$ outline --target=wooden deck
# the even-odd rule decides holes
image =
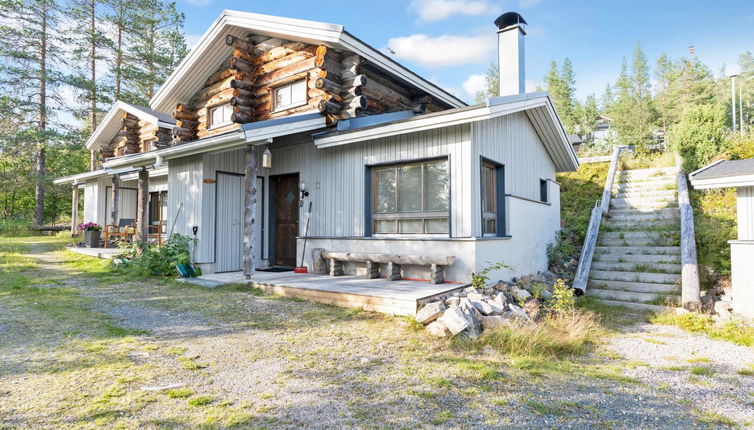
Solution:
[[[325,304],[350,308],[361,308],[365,310],[397,315],[414,316],[418,307],[442,295],[465,288],[469,284],[433,284],[408,280],[390,281],[383,279],[369,279],[348,275],[335,277],[311,274],[296,274],[292,272],[257,272],[250,280],[246,280],[241,271],[201,276],[198,280],[221,284],[226,283],[247,283],[266,292],[288,297],[294,297]]]

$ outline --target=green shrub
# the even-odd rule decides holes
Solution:
[[[701,268],[700,273],[703,287],[708,288],[712,286],[720,276],[730,275],[730,246],[727,241],[737,238],[736,192],[732,189],[713,189],[711,190],[693,190],[690,194],[692,205],[694,209],[694,219],[698,261]]]
[[[715,105],[698,105],[686,109],[682,114],[679,122],[670,128],[668,132],[668,139],[672,148],[682,156],[684,169],[689,173],[705,165],[721,152],[725,135],[725,126],[726,116],[722,107]]]
[[[19,236],[31,234],[31,229],[30,231],[31,224],[29,220],[24,218],[11,218],[7,219],[3,218],[0,218],[0,236]]]
[[[493,263],[488,262],[486,267],[478,273],[472,273],[472,286],[479,290],[486,288],[487,284],[489,280],[489,273],[493,271],[507,269],[512,270],[511,266],[501,262]]]
[[[176,275],[176,264],[190,264],[190,245],[193,239],[179,234],[174,234],[161,246],[156,246],[150,245],[141,251],[138,244],[134,244],[128,245],[125,249],[125,253],[121,256],[126,258],[126,266],[130,269],[134,268],[142,270],[152,275],[170,277]]]
[[[553,296],[548,303],[549,308],[557,312],[564,313],[572,312],[575,308],[576,300],[574,289],[568,286],[563,279],[558,279],[553,286]]]

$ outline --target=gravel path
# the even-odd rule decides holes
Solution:
[[[640,324],[623,334],[610,339],[608,347],[637,366],[626,371],[627,375],[641,380],[647,384],[667,391],[677,399],[691,399],[695,408],[719,413],[740,423],[754,423],[754,375],[754,348],[737,345],[726,341],[711,339],[704,335],[685,332],[677,327],[646,324]]]
[[[716,412],[742,423],[753,420],[754,377],[736,374],[753,362],[751,349],[686,333],[671,327],[641,324],[609,338],[606,346],[621,358],[599,357],[596,366],[620,367],[634,382],[615,379],[554,372],[541,375],[511,365],[510,360],[494,351],[459,352],[443,341],[428,339],[424,333],[412,331],[405,320],[371,314],[356,314],[316,304],[256,295],[240,290],[216,290],[136,282],[105,286],[78,276],[64,280],[92,300],[95,311],[108,315],[117,326],[146,331],[127,355],[145,375],[125,388],[139,394],[141,387],[177,384],[251,412],[254,418],[247,427],[329,429],[346,428],[558,428],[675,429],[708,427],[698,422],[692,408]],[[194,407],[186,408],[186,400],[160,397],[139,407],[118,423],[130,428],[154,427],[160,421],[182,429],[199,426],[192,416],[204,412]],[[24,385],[28,403],[37,401],[35,387],[51,383],[48,376],[31,373],[15,376],[8,386]],[[33,246],[31,255],[38,260],[42,274],[61,276],[60,257]],[[21,428],[30,419],[16,408],[16,416],[4,424]],[[54,362],[46,350],[34,351],[32,362]],[[712,376],[692,376],[689,369],[702,366],[714,369]],[[0,359],[0,398],[4,380]],[[107,388],[113,383],[107,379],[97,383]],[[196,364],[196,369],[186,369],[186,364]],[[0,428],[4,425],[0,404]],[[728,428],[718,421],[713,427]]]

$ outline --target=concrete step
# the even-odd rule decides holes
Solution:
[[[680,264],[680,255],[647,255],[625,254],[616,253],[612,254],[608,253],[600,254],[595,253],[593,263],[597,262],[602,263],[622,263],[634,265],[637,264],[651,264],[655,265],[662,264]]]
[[[680,246],[680,239],[671,237],[661,238],[643,237],[645,238],[631,238],[615,239],[603,238],[599,237],[597,244],[603,246]]]
[[[614,281],[625,282],[634,286],[644,285],[642,283],[650,283],[660,285],[667,285],[671,289],[661,288],[657,290],[652,290],[649,284],[642,288],[646,287],[648,292],[664,292],[673,291],[673,286],[680,278],[678,274],[657,273],[643,272],[609,271],[597,270],[590,270],[590,280],[599,281]],[[634,290],[633,286],[626,289]]]
[[[622,176],[627,176],[639,178],[646,177],[654,177],[658,175],[666,175],[675,176],[677,171],[675,167],[661,167],[659,168],[633,169],[629,170],[618,170],[615,174]]]
[[[678,232],[670,231],[665,231],[650,230],[646,231],[628,231],[624,232],[620,231],[600,232],[599,237],[601,239],[615,240],[624,239],[647,239],[649,238],[659,240],[671,238],[675,238],[678,234]]]
[[[679,219],[679,210],[670,208],[672,210],[667,210],[655,212],[641,212],[637,213],[625,212],[620,213],[608,212],[608,217],[607,221],[624,221],[645,222],[660,221],[658,222],[669,221],[673,221]]]
[[[647,220],[628,220],[624,221],[620,220],[616,221],[605,221],[601,224],[603,231],[615,230],[624,231],[641,230],[645,230],[648,228],[654,228],[666,230],[679,231],[680,227],[677,219],[651,219]]]
[[[680,247],[676,246],[595,246],[595,255],[613,254],[632,255],[680,255]]]
[[[624,182],[616,181],[613,185],[613,193],[625,192],[648,191],[671,190],[675,190],[677,187],[675,180],[661,179],[650,181],[636,181]]]
[[[623,201],[610,201],[610,209],[635,209],[647,211],[652,211],[669,208],[678,208],[678,203],[674,200],[670,201],[652,200],[646,200],[629,202]]]
[[[644,190],[638,189],[630,192],[622,192],[614,194],[611,198],[644,198],[648,197],[669,198],[676,198],[677,190]]]
[[[644,209],[630,208],[625,209],[609,209],[608,215],[612,217],[620,215],[652,215],[665,216],[670,217],[679,215],[679,210],[676,208],[669,208],[649,210]]]
[[[681,272],[681,267],[680,263],[654,263],[653,261],[637,262],[599,261],[592,261],[591,270],[612,271],[637,272],[650,272],[674,274],[680,276]]]
[[[674,309],[673,307],[663,306],[651,304],[641,303],[629,302],[614,300],[598,299],[597,301],[606,305],[618,307],[622,307],[635,310],[649,312],[661,313],[665,312],[669,309]],[[587,295],[589,295],[589,290],[587,290]]]
[[[645,196],[637,197],[619,197],[611,198],[611,204],[641,204],[645,203],[668,202],[672,202],[676,201],[676,197],[674,194],[662,196],[662,195]]]
[[[680,303],[680,296],[672,295],[623,291],[604,289],[592,287],[590,281],[590,286],[587,290],[587,294],[595,296],[603,299],[650,304],[657,304],[651,302],[667,302],[675,304]]]

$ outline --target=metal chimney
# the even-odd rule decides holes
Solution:
[[[526,33],[523,27],[527,23],[523,17],[517,12],[507,12],[498,17],[494,22],[498,29],[499,87],[500,96],[512,95],[525,93],[525,52],[524,37]]]

